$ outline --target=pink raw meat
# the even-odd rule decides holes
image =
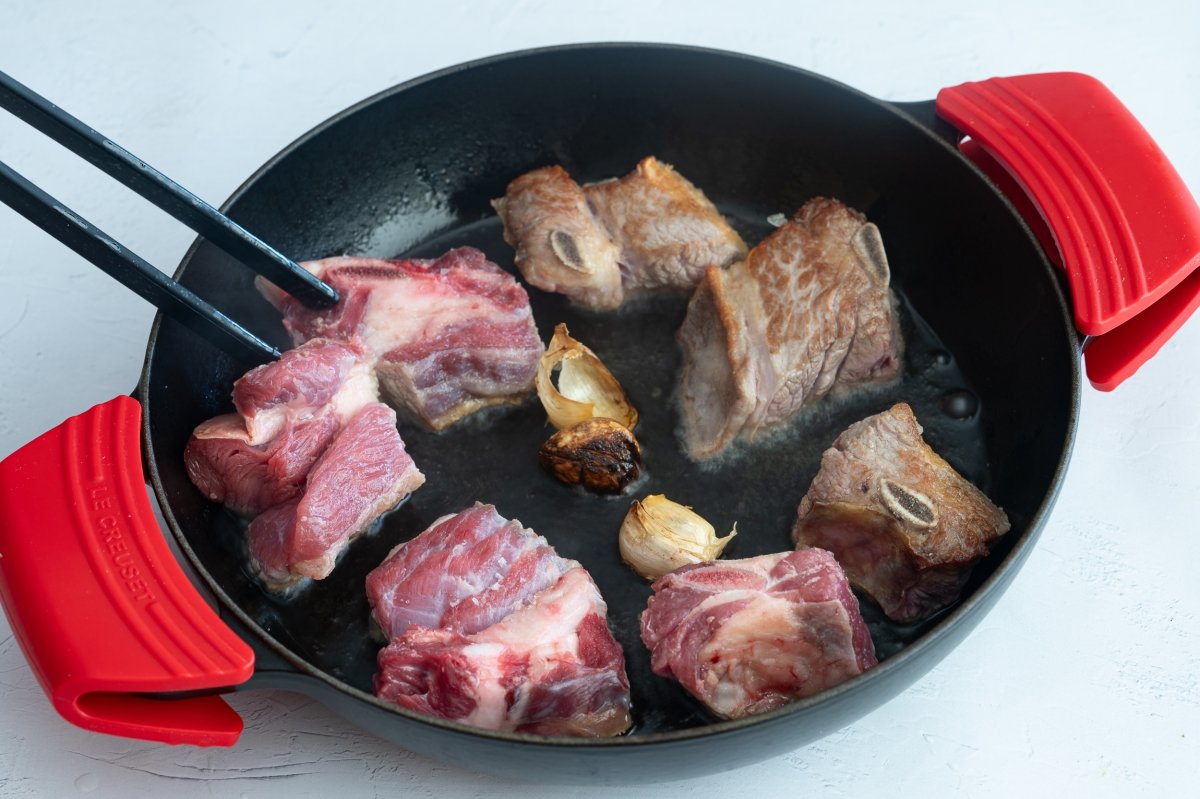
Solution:
[[[520,402],[530,390],[542,349],[526,293],[516,280],[474,248],[465,247],[452,250],[435,260],[387,260],[353,257],[335,257],[302,264],[340,292],[341,300],[333,309],[311,310],[270,284],[260,281],[260,289],[283,313],[285,326],[297,343],[321,336],[345,341],[359,336],[376,354],[375,371],[387,401],[435,431],[490,405]]]
[[[283,429],[270,441],[256,446],[250,443],[243,419],[236,414],[227,414],[208,420],[196,428],[185,450],[185,466],[192,481],[209,500],[224,504],[239,515],[254,516],[266,509],[300,496],[310,468],[333,439],[340,426],[335,414],[327,412],[302,421],[286,420]]]
[[[368,575],[366,585],[374,617],[389,640],[403,633],[412,625],[443,629],[467,635],[484,629],[530,601],[539,592],[547,588],[578,562],[561,558],[540,535],[500,516],[494,506],[477,504],[468,510],[440,519],[419,536],[393,550],[385,561]]]
[[[366,403],[378,401],[378,388],[370,369],[371,351],[359,342],[344,343],[326,340],[313,340],[299,347],[284,352],[278,361],[262,365],[248,372],[235,382],[232,395],[236,410],[244,419],[251,444],[259,444],[274,438],[290,419],[304,418],[331,406],[343,425]]]
[[[341,427],[365,404],[378,401],[377,387],[369,365],[369,351],[361,344],[316,340],[284,353],[279,360],[249,371],[234,383],[233,400],[238,413],[221,415],[198,425],[185,448],[185,465],[192,480],[208,499],[225,504],[238,514],[250,516],[300,496],[308,472]]]
[[[449,630],[413,626],[380,652],[375,687],[377,696],[411,710],[487,729],[576,736],[606,736],[622,734],[631,725],[629,689],[622,652],[606,626],[606,607],[592,579],[581,566],[566,571],[552,587],[539,593],[532,603],[508,615],[504,620],[470,636]]]
[[[309,472],[302,498],[267,510],[251,523],[248,534],[252,561],[270,589],[282,588],[305,577],[321,580],[332,571],[337,557],[352,538],[364,531],[376,518],[402,500],[425,481],[406,451],[395,425],[395,412],[378,402],[362,408],[340,432]]]
[[[877,664],[874,647],[844,573],[831,554],[818,548],[730,561],[716,561],[683,567],[660,578],[653,586],[654,593],[641,617],[642,640],[651,651],[653,672],[677,679],[683,687],[721,717],[736,718],[768,710],[832,687]]]

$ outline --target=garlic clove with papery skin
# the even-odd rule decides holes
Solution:
[[[588,419],[597,418],[612,419],[630,431],[636,426],[638,415],[618,381],[590,349],[570,336],[566,325],[560,323],[539,362],[535,383],[538,395],[554,428],[563,430]],[[551,375],[557,367],[559,373],[556,387]]]
[[[634,571],[644,578],[652,581],[682,566],[716,559],[736,533],[736,528],[723,538],[718,538],[712,525],[688,507],[674,502],[661,495],[652,495],[633,503],[620,529],[619,546],[622,558]]]

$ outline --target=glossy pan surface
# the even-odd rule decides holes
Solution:
[[[607,500],[569,490],[540,471],[535,453],[551,431],[536,400],[431,434],[401,420],[400,431],[428,482],[371,535],[356,542],[330,578],[284,600],[263,591],[246,567],[243,524],[199,495],[183,471],[182,448],[196,423],[230,409],[231,382],[246,369],[168,320],[155,324],[141,387],[150,473],[170,527],[227,618],[260,653],[255,684],[297,687],[339,707],[349,717],[402,745],[484,770],[551,779],[651,780],[694,775],[765,758],[826,734],[885,701],[923,674],[982,617],[1027,555],[1058,488],[1074,431],[1079,381],[1078,345],[1056,277],[1036,242],[1005,200],[941,137],[903,111],[818,76],[771,62],[719,52],[671,47],[617,45],[558,48],[490,59],[410,82],[360,104],[309,133],[260,170],[225,207],[230,216],[296,260],[341,254],[429,257],[455,246],[474,245],[507,269],[513,261],[490,203],[517,174],[559,162],[580,182],[624,174],[647,154],[671,164],[707,193],[751,245],[769,232],[768,215],[792,212],[813,195],[834,196],[865,213],[883,232],[907,339],[903,377],[896,386],[828,404],[768,441],[701,468],[680,454],[673,392],[680,362],[674,336],[684,313],[684,298],[652,297],[609,315],[577,311],[559,297],[528,288],[542,340],[562,320],[610,366],[638,408],[647,475],[628,496]],[[1014,527],[976,571],[958,607],[921,625],[899,628],[863,602],[882,664],[834,691],[743,722],[718,722],[673,683],[651,674],[636,624],[650,588],[619,561],[616,532],[632,498],[656,492],[693,506],[722,532],[737,522],[739,533],[725,557],[743,557],[790,549],[790,525],[824,448],[850,423],[902,399],[912,404],[929,443],[1008,512]],[[363,578],[395,544],[416,535],[435,518],[478,501],[495,503],[504,516],[517,518],[590,569],[609,605],[609,624],[624,649],[633,690],[635,729],[624,738],[597,742],[485,733],[392,710],[369,695],[378,644],[370,638]],[[187,254],[176,278],[273,343],[288,344],[277,315],[255,292],[248,272],[206,243]]]

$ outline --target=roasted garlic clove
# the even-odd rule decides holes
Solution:
[[[641,461],[640,447],[635,437],[623,425],[609,418],[595,418],[585,420],[556,433],[544,444],[539,453],[539,462],[559,480],[569,485],[580,485],[597,493],[618,493],[639,476]]]
[[[661,495],[652,495],[634,502],[621,527],[619,538],[619,547],[623,560],[641,576],[649,580],[655,580],[667,573],[682,566],[716,559],[736,533],[736,528],[723,538],[716,538],[714,527],[688,507],[678,504]]]
[[[617,380],[590,349],[570,336],[565,324],[559,324],[540,362],[535,380],[538,395],[553,425],[561,431],[587,419],[598,418],[612,419],[629,430],[633,429],[637,422],[637,412],[631,404]],[[556,366],[559,370],[557,387],[552,380],[551,375]]]

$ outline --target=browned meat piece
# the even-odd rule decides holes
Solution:
[[[851,425],[822,456],[821,467],[799,507],[793,536],[798,548],[817,547],[833,551],[851,582],[873,597],[891,619],[904,623],[917,621],[955,601],[975,562],[988,553],[990,543],[1010,529],[1006,514],[934,452],[921,438],[922,430],[908,405],[900,402],[889,410]]]
[[[565,294],[580,305],[597,309],[618,308],[624,298],[618,259],[620,251],[590,210],[584,192],[561,166],[550,166],[522,175],[509,184],[505,197],[492,202],[504,222],[504,240],[516,249],[515,263],[528,283],[546,291]]]
[[[517,178],[508,186],[505,197],[492,202],[505,225],[505,240],[517,250],[515,261],[522,274],[531,284],[548,291],[564,293],[578,304],[595,309],[617,308],[631,291],[652,289],[692,289],[708,266],[724,267],[746,254],[746,245],[702,192],[668,165],[648,156],[627,176],[580,187],[561,166],[544,167]]]
[[[692,458],[703,459],[718,453],[740,436],[748,439],[781,423],[836,388],[845,389],[889,381],[899,373],[902,346],[894,300],[889,287],[890,274],[878,229],[861,214],[835,200],[816,198],[805,204],[797,214],[728,270],[709,269],[691,301],[678,337],[685,354],[680,393],[685,446]]]
[[[724,267],[745,256],[748,248],[704,194],[669,165],[647,156],[625,177],[584,186],[584,192],[598,219],[621,249],[620,261],[624,285],[627,290],[665,288],[692,289],[709,266]]]

